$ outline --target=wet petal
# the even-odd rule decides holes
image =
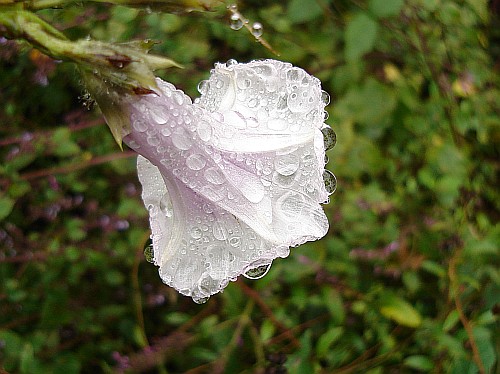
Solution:
[[[241,274],[256,278],[264,275],[274,258],[287,256],[290,247],[323,237],[328,229],[328,222],[320,204],[327,202],[329,193],[323,181],[325,155],[323,113],[325,104],[319,81],[302,70],[278,61],[266,60],[246,64],[216,65],[209,80],[201,85],[202,97],[194,105],[190,98],[169,83],[158,80],[160,95],[148,95],[128,100],[132,132],[124,138],[125,142],[143,156],[138,161],[139,178],[143,186],[143,201],[149,211],[155,262],[160,268],[160,274],[164,282],[196,300],[202,300],[219,291]]]

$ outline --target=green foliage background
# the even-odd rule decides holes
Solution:
[[[500,30],[498,1],[468,0],[297,0],[283,1],[251,0],[239,3],[239,8],[247,18],[264,23],[264,36],[280,54],[279,58],[302,67],[319,78],[332,98],[328,123],[337,131],[338,145],[330,152],[328,168],[337,175],[339,188],[325,208],[331,223],[330,233],[323,240],[296,248],[287,259],[275,261],[269,274],[259,281],[239,280],[201,306],[163,285],[154,266],[146,262],[141,251],[149,234],[147,214],[141,202],[134,159],[126,149],[122,154],[97,112],[83,108],[87,103],[75,66],[50,60],[24,44],[0,39],[0,373],[89,373],[104,372],[213,373],[498,373],[500,289],[499,260],[500,228],[499,164],[500,124]],[[226,10],[185,15],[164,14],[103,4],[77,3],[62,10],[45,10],[38,13],[70,37],[113,41],[148,38],[160,41],[154,50],[186,66],[159,74],[195,97],[197,83],[206,77],[214,62],[234,58],[241,61],[274,56],[243,30],[231,31]]]

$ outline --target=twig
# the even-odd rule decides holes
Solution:
[[[290,330],[278,320],[269,307],[264,301],[259,294],[259,293],[254,290],[241,281],[237,281],[236,283],[242,290],[246,295],[253,299],[262,311],[271,321],[277,328],[283,332],[287,338],[291,341],[292,345],[296,348],[300,347],[300,343]]]
[[[450,295],[453,300],[461,322],[465,330],[472,349],[473,359],[478,367],[479,373],[484,374],[486,373],[484,365],[482,361],[476,341],[473,334],[473,330],[470,322],[465,315],[462,303],[457,291],[460,285],[456,271],[457,264],[460,259],[461,249],[458,249],[450,260],[448,270],[448,276],[450,280]]]

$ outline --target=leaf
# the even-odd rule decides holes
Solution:
[[[380,299],[380,310],[381,314],[387,318],[391,319],[400,324],[406,326],[415,328],[419,326],[422,322],[422,318],[418,311],[405,300],[391,293],[384,293]]]
[[[343,335],[344,331],[344,327],[336,327],[329,330],[320,337],[317,344],[316,348],[316,352],[319,357],[323,357],[327,355],[332,345]]]
[[[302,23],[310,21],[318,17],[323,14],[323,11],[316,0],[291,0],[288,7],[288,16],[289,20],[293,23]]]
[[[374,20],[364,13],[359,13],[353,17],[347,25],[345,37],[345,56],[347,61],[352,63],[357,60],[365,54],[373,49],[376,40],[378,29],[378,25]]]
[[[428,372],[430,370],[434,368],[434,364],[432,360],[425,356],[421,355],[413,355],[415,356],[410,356],[405,359],[404,361],[404,365],[410,368],[424,372]]]
[[[1,220],[7,217],[11,212],[13,208],[15,202],[16,201],[7,196],[0,196],[0,220]]]
[[[371,12],[375,15],[380,18],[393,16],[398,15],[402,8],[404,4],[404,0],[371,0],[369,3],[369,8]]]

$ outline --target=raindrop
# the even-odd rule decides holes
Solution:
[[[325,151],[332,149],[336,144],[337,139],[335,131],[330,127],[327,126],[321,129],[321,130],[323,134],[324,145]]]
[[[247,270],[244,274],[245,277],[249,279],[253,279],[254,280],[259,279],[265,276],[269,270],[271,266],[271,263],[267,263],[269,264],[264,264]]]
[[[144,132],[147,130],[148,126],[146,122],[144,120],[140,119],[137,118],[137,119],[132,118],[132,125],[135,130],[139,132]]]
[[[263,27],[261,23],[259,22],[254,22],[252,26],[252,31],[251,31],[254,37],[258,38],[258,37],[262,36],[263,32]]]
[[[323,179],[325,186],[326,189],[329,194],[333,194],[335,191],[337,187],[337,180],[334,174],[328,170],[325,169],[323,173]]]
[[[228,9],[231,11],[237,11],[238,9],[236,4],[232,4],[228,6]]]
[[[149,239],[148,240],[144,249],[144,256],[147,262],[152,263],[154,263],[154,251],[152,241],[153,240]]]
[[[323,120],[326,121],[329,117],[329,113],[326,111],[324,111],[323,114]]]
[[[202,230],[198,227],[196,226],[192,228],[190,234],[192,238],[197,239],[201,238],[202,236]]]
[[[192,141],[182,128],[177,128],[175,133],[172,136],[172,141],[175,147],[179,149],[180,150],[186,150],[190,149],[192,145]]]
[[[198,90],[200,94],[205,94],[209,88],[209,81],[207,80],[203,80],[201,81],[200,81],[197,87]]]
[[[233,59],[229,59],[226,63],[226,67],[230,67],[238,64],[237,60]]]
[[[173,214],[173,210],[171,201],[168,194],[166,193],[165,193],[160,200],[159,207],[160,205],[160,211],[167,217],[171,217]]]
[[[202,304],[206,303],[209,299],[209,297],[192,297],[193,301],[198,304]]]
[[[213,184],[218,185],[223,184],[225,179],[223,175],[220,171],[213,167],[211,167],[205,171],[204,175],[207,180],[208,181]]]
[[[233,247],[238,247],[240,245],[241,241],[242,240],[238,237],[232,237],[229,241],[230,245]]]
[[[326,91],[322,90],[321,93],[321,100],[325,105],[325,106],[329,105],[330,101],[330,96]]]
[[[200,170],[204,168],[206,164],[206,161],[204,157],[200,154],[193,154],[189,156],[188,156],[186,160],[186,165],[192,170]]]
[[[209,123],[205,121],[201,121],[198,125],[197,132],[199,136],[202,141],[209,141],[212,135],[212,128],[210,124]]]
[[[241,19],[239,14],[232,14],[230,18],[230,25],[231,29],[236,30],[240,30],[243,26],[243,22]]]
[[[289,176],[293,174],[298,170],[300,162],[298,156],[292,153],[288,154],[282,155],[275,157],[274,164],[276,171],[280,174],[284,176]]]

